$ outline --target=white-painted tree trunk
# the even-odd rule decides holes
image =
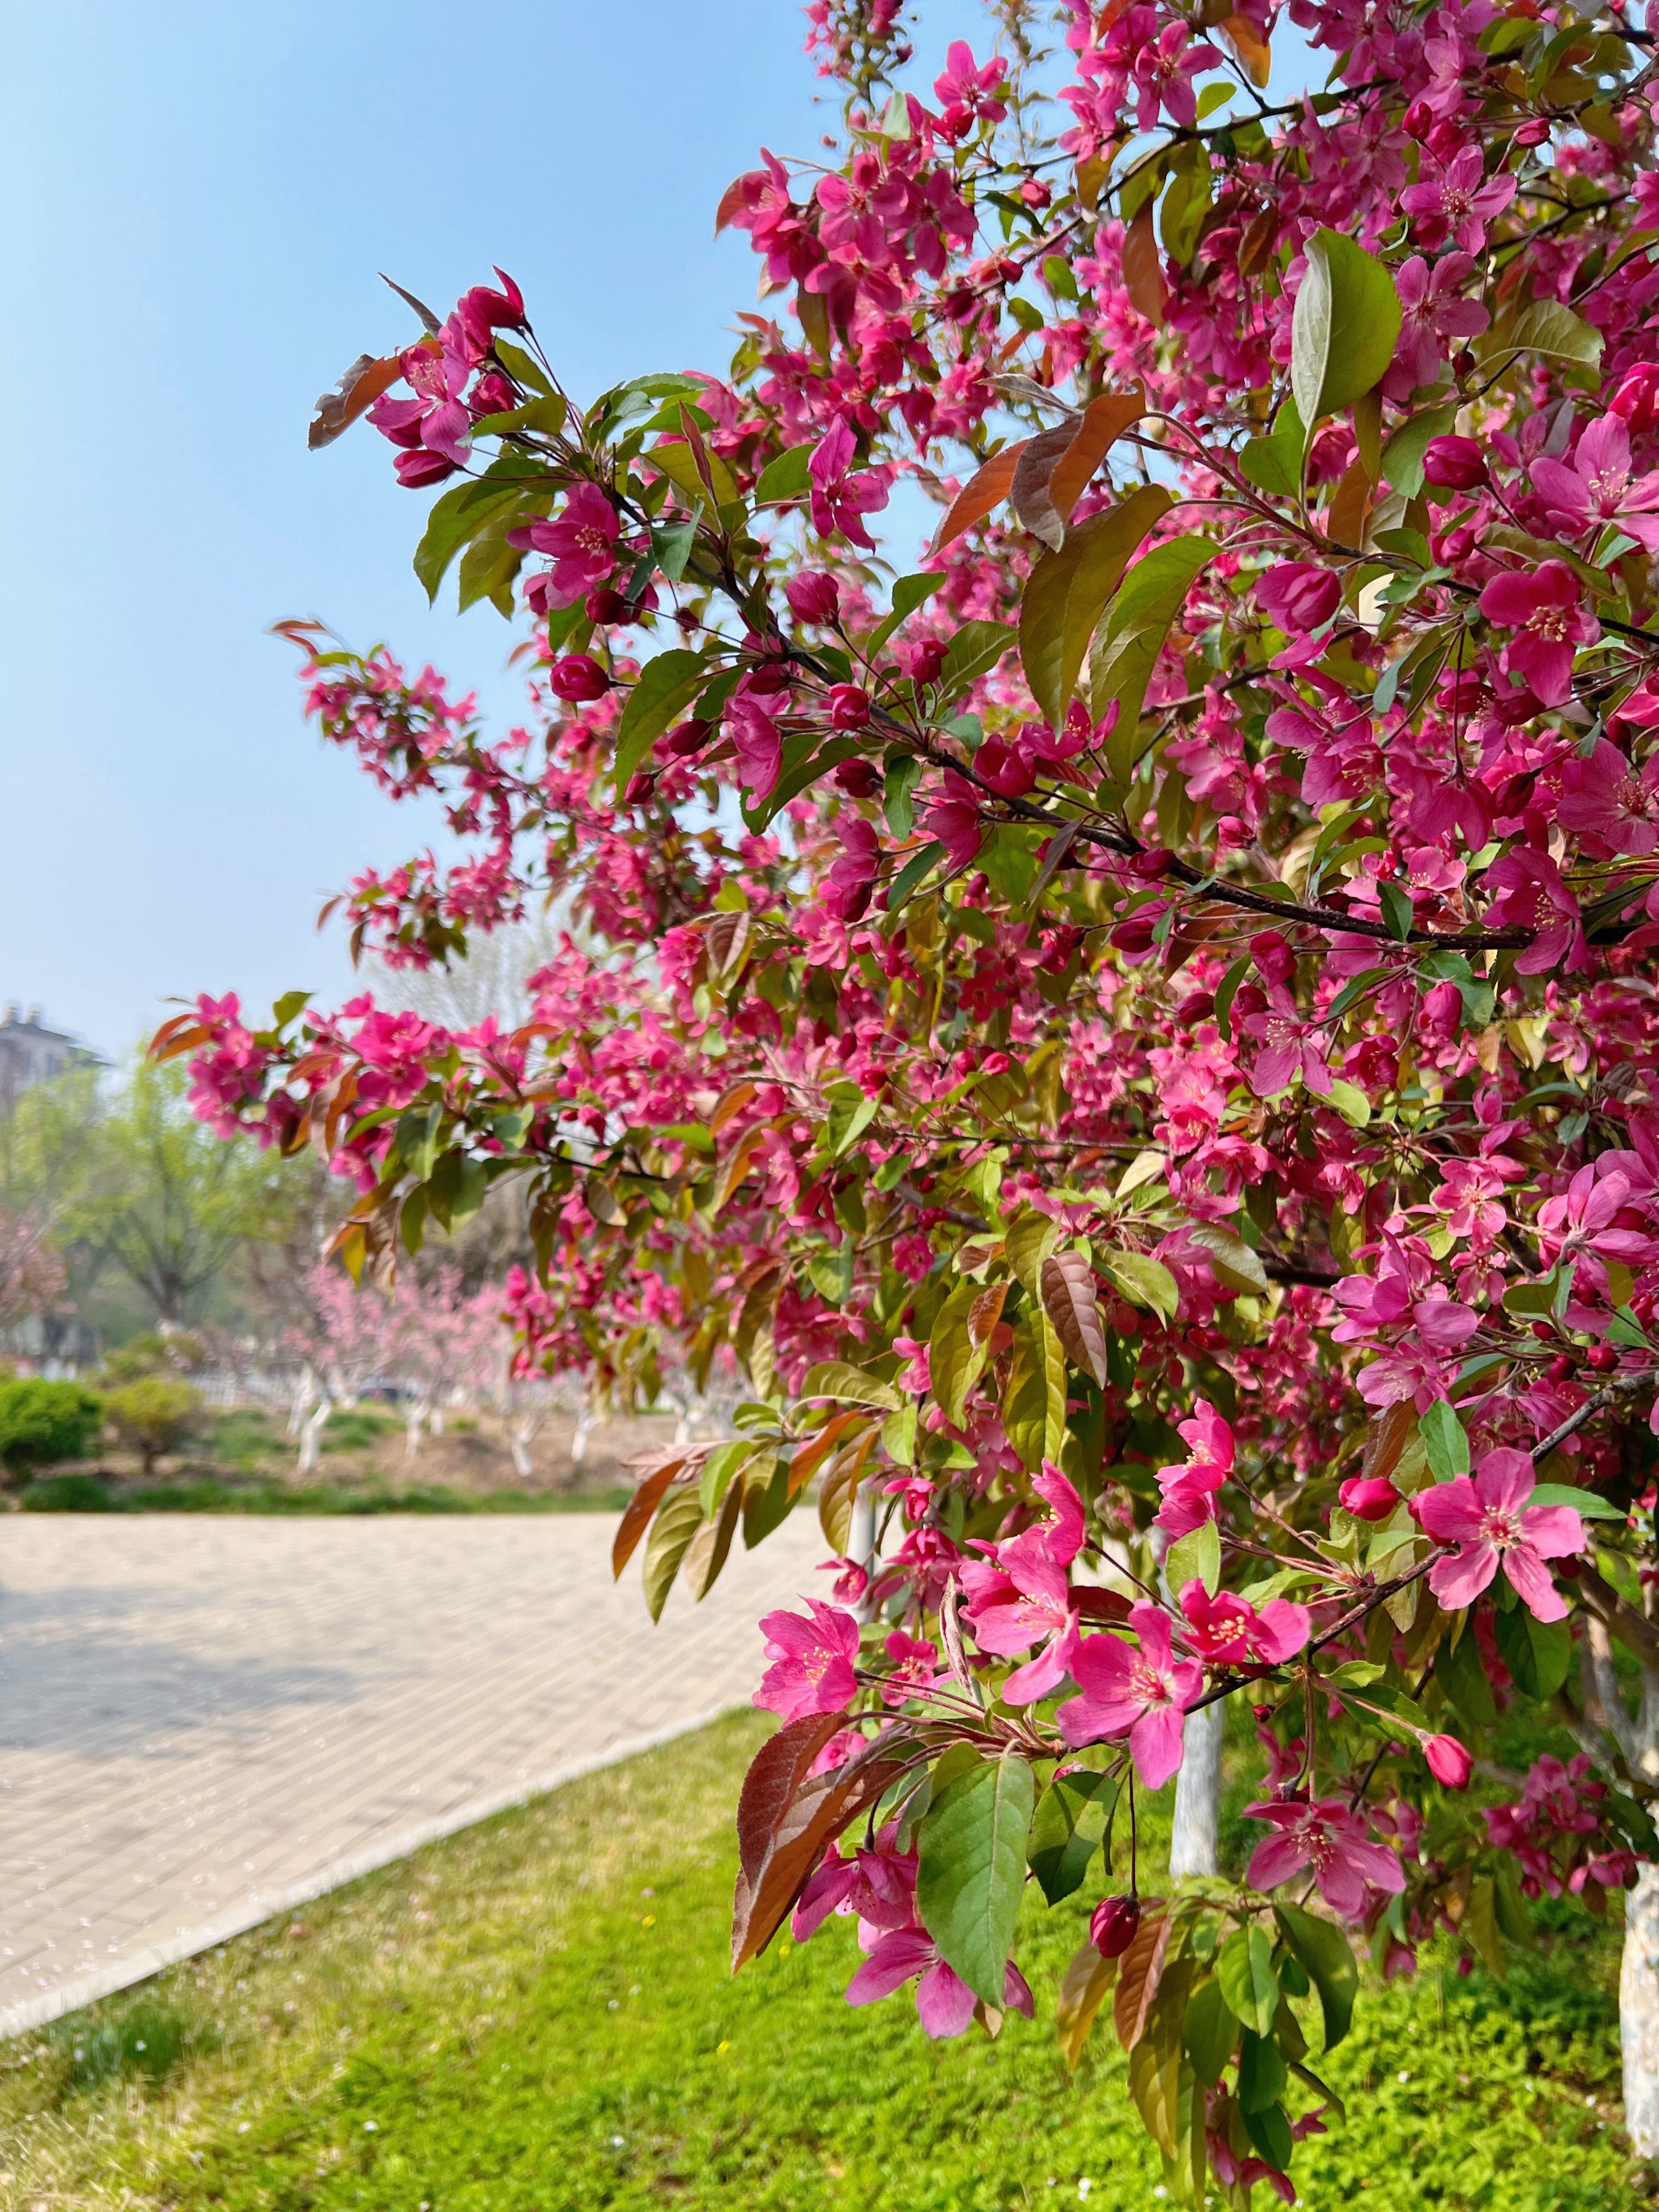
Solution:
[[[299,1447],[296,1471],[301,1475],[314,1473],[319,1464],[321,1435],[331,1407],[331,1401],[325,1394],[300,1422]]]
[[[1626,1928],[1620,1974],[1620,2036],[1626,2125],[1633,2148],[1644,2158],[1659,2157],[1659,1866],[1644,1865],[1638,1871],[1636,1886],[1626,1893]],[[1599,1621],[1589,1620],[1580,1649],[1585,1716],[1593,1729],[1615,1741],[1631,1774],[1659,1780],[1659,1676],[1644,1666],[1637,1712],[1632,1717],[1620,1696],[1607,1631]],[[1586,1747],[1595,1750],[1594,1735]]]
[[[404,1402],[405,1459],[414,1459],[418,1454],[424,1426],[434,1413],[431,1402],[422,1397]]]
[[[1177,1777],[1170,1863],[1171,1876],[1213,1875],[1218,1870],[1218,1843],[1222,1755],[1224,1730],[1224,1700],[1219,1700],[1187,1716],[1184,1727],[1184,1755]]]
[[[580,1466],[586,1462],[589,1437],[597,1423],[598,1416],[591,1407],[585,1405],[577,1416],[570,1450],[570,1455],[573,1466]]]
[[[535,1415],[523,1415],[510,1422],[507,1428],[507,1437],[514,1472],[520,1480],[528,1482],[533,1478],[534,1470],[529,1445],[538,1422]]]

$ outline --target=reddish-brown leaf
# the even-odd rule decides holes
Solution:
[[[1374,483],[1362,459],[1356,459],[1346,469],[1338,484],[1328,511],[1328,536],[1331,544],[1358,550],[1365,532]]]
[[[1027,441],[1018,440],[986,462],[956,496],[934,542],[933,551],[938,552],[972,524],[984,517],[1011,492],[1019,459]]]
[[[686,1465],[688,1455],[684,1455],[667,1461],[643,1479],[625,1508],[613,1541],[612,1554],[613,1578],[619,1578],[632,1554],[644,1535],[657,1507],[672,1481]]]
[[[1084,2047],[1099,2008],[1113,1984],[1119,1966],[1117,1959],[1103,1959],[1092,1942],[1086,1942],[1075,1953],[1063,1976],[1057,2000],[1056,2023],[1061,2052],[1068,2069],[1074,2071],[1081,2061]]]
[[[757,1092],[757,1086],[751,1082],[742,1082],[733,1086],[723,1094],[716,1105],[709,1121],[711,1133],[717,1136],[735,1115],[741,1112],[752,1102]]]
[[[1368,1425],[1360,1468],[1362,1477],[1391,1479],[1402,1457],[1407,1444],[1416,1425],[1416,1412],[1413,1401],[1408,1399],[1395,1401],[1373,1418]]]
[[[199,1022],[195,1013],[185,1013],[171,1018],[157,1030],[148,1048],[148,1056],[154,1060],[163,1060],[177,1056],[210,1041],[213,1031]]]
[[[1267,87],[1271,74],[1272,60],[1269,43],[1258,27],[1244,15],[1236,13],[1225,18],[1218,27],[1252,83],[1259,89]]]
[[[401,355],[377,357],[363,354],[352,363],[332,390],[319,396],[307,434],[308,447],[314,452],[331,444],[399,378],[402,373]]]
[[[1169,295],[1154,228],[1153,203],[1149,199],[1136,214],[1126,235],[1121,253],[1121,265],[1125,287],[1133,307],[1154,326],[1162,329]]]
[[[750,172],[734,179],[726,189],[717,206],[714,224],[716,236],[741,212],[750,204]]]
[[[1126,2051],[1132,2050],[1141,2036],[1158,1990],[1171,1930],[1170,1920],[1160,1909],[1163,1899],[1143,1899],[1142,1917],[1132,1942],[1121,1956],[1114,2004],[1114,2023],[1119,2041]]]
[[[1256,215],[1245,228],[1240,242],[1238,265],[1241,275],[1248,278],[1259,273],[1272,257],[1278,240],[1282,218],[1277,209],[1267,209]]]
[[[1070,1251],[1053,1255],[1043,1261],[1039,1279],[1042,1304],[1073,1366],[1091,1376],[1102,1389],[1108,1380],[1105,1337],[1099,1314],[1093,1271],[1082,1254]]]
[[[787,1491],[792,1500],[798,1497],[849,1427],[871,1419],[863,1408],[854,1408],[836,1414],[817,1435],[802,1445],[791,1460]]]
[[[1010,501],[1018,522],[1052,550],[1058,552],[1065,541],[1065,516],[1051,496],[1048,481],[1074,441],[1077,432],[1075,417],[1024,441],[1010,489]]]
[[[1010,1285],[1005,1280],[989,1286],[976,1297],[969,1310],[968,1319],[969,1336],[975,1345],[982,1345],[989,1339],[1000,1319]]]
[[[740,1866],[734,1896],[732,1960],[734,1972],[764,1949],[791,1910],[827,1844],[881,1795],[902,1770],[902,1760],[877,1746],[829,1773],[787,1786],[791,1770],[805,1768],[843,1720],[840,1716],[813,1716],[810,1721],[831,1724],[809,1756],[793,1749],[780,1757],[776,1776],[769,1772],[756,1788],[748,1841],[744,1840],[744,1814],[739,1811]],[[804,1722],[790,1723],[790,1729],[806,1728]]]
[[[1145,392],[1138,386],[1129,393],[1105,393],[1087,404],[1066,453],[1054,468],[1048,483],[1048,495],[1061,517],[1068,520],[1076,503],[1113,443],[1146,412]]]

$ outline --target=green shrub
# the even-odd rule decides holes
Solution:
[[[0,1383],[0,1461],[15,1474],[38,1466],[85,1456],[95,1443],[102,1421],[103,1404],[96,1395],[77,1382],[33,1378]]]
[[[41,1512],[103,1512],[114,1510],[111,1495],[105,1484],[94,1476],[78,1473],[52,1476],[30,1483],[21,1492],[19,1502],[24,1510]]]
[[[180,1331],[165,1335],[156,1331],[140,1332],[106,1354],[103,1363],[104,1377],[111,1387],[156,1376],[172,1377],[201,1366],[205,1354],[200,1340]]]
[[[367,1448],[380,1437],[398,1430],[403,1425],[394,1415],[367,1407],[358,1407],[331,1413],[323,1429],[322,1448],[327,1451],[356,1451]]]
[[[186,1382],[159,1376],[152,1376],[128,1383],[109,1393],[105,1402],[107,1417],[122,1441],[141,1453],[147,1473],[162,1454],[174,1449],[192,1427],[203,1410],[200,1395]]]

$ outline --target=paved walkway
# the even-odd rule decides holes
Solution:
[[[0,2035],[19,2033],[577,1772],[684,1730],[747,1696],[758,1676],[757,1613],[823,1587],[812,1570],[823,1548],[814,1516],[802,1512],[753,1555],[738,1550],[702,1607],[677,1589],[655,1630],[639,1595],[637,1554],[619,1586],[610,1579],[612,1515],[274,1521],[202,1516],[9,1516],[0,1520]]]

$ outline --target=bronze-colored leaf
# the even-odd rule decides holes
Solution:
[[[1226,16],[1218,26],[1221,34],[1232,51],[1252,84],[1259,89],[1267,87],[1271,75],[1272,61],[1269,40],[1249,18],[1239,12]]]
[[[701,1602],[712,1587],[726,1561],[742,1503],[743,1486],[735,1480],[728,1484],[714,1518],[707,1521],[694,1534],[681,1563],[681,1576],[695,1602]]]
[[[416,314],[428,337],[437,338],[441,333],[442,325],[436,313],[421,300],[384,273],[380,271],[383,282]]]
[[[689,1455],[681,1455],[666,1462],[645,1476],[624,1509],[613,1540],[612,1553],[613,1578],[619,1578],[632,1554],[641,1540],[655,1510],[667,1488],[686,1466]]]
[[[1105,1337],[1099,1314],[1093,1270],[1081,1253],[1067,1251],[1051,1255],[1042,1264],[1040,1279],[1042,1304],[1073,1366],[1091,1376],[1098,1386],[1103,1388],[1108,1379]]]
[[[968,1333],[975,1345],[983,1345],[988,1340],[1000,1317],[1009,1286],[1006,1280],[992,1285],[980,1293],[972,1304],[968,1317]]]
[[[1048,496],[1061,517],[1067,520],[1083,492],[1114,442],[1146,411],[1144,391],[1137,385],[1131,392],[1103,394],[1087,404],[1066,453],[1054,468],[1048,482]]]
[[[1121,252],[1121,266],[1125,287],[1133,307],[1155,327],[1163,328],[1169,295],[1154,228],[1153,202],[1149,199],[1136,214],[1126,234]]]
[[[1362,460],[1357,459],[1348,467],[1339,482],[1328,512],[1328,535],[1332,544],[1358,550],[1364,538],[1375,483]]]
[[[1010,487],[1010,501],[1018,522],[1052,550],[1057,551],[1065,541],[1066,520],[1050,495],[1049,479],[1075,441],[1076,421],[1070,420],[1024,441]]]
[[[750,1824],[755,1844],[744,1846],[740,1812],[740,1868],[734,1896],[732,1960],[734,1972],[765,1948],[788,1914],[825,1848],[899,1776],[904,1763],[885,1746],[872,1747],[842,1766],[799,1784],[787,1796],[779,1818],[770,1822],[757,1819]],[[763,1792],[768,1804],[775,1803],[780,1792],[774,1784]],[[842,1716],[812,1717],[845,1725]],[[796,1762],[793,1755],[783,1763],[785,1771]],[[829,1740],[822,1736],[811,1756]]]
[[[718,978],[734,975],[740,970],[746,955],[750,933],[750,918],[747,908],[736,911],[725,911],[716,914],[705,927],[704,937],[710,968]]]
[[[1142,1917],[1132,1942],[1121,1956],[1114,2005],[1114,2024],[1121,2045],[1128,2051],[1140,2040],[1157,1992],[1172,1928],[1168,1915],[1162,1911],[1162,1899],[1143,1900]]]
[[[1057,2000],[1056,2026],[1060,2050],[1068,2069],[1074,2071],[1080,2062],[1085,2043],[1096,2017],[1115,1978],[1119,1960],[1103,1958],[1092,1942],[1086,1942],[1075,1953],[1063,1976]]]
[[[307,436],[309,450],[319,450],[331,443],[402,375],[401,356],[377,357],[365,354],[359,356],[343,374],[334,388],[319,396]]]
[[[956,496],[931,550],[937,554],[964,530],[985,516],[1010,493],[1026,441],[1018,441],[1006,447],[981,467]]]
[[[1248,278],[1259,274],[1273,257],[1276,247],[1283,219],[1276,207],[1260,211],[1245,227],[1240,241],[1238,264],[1240,274]]]

